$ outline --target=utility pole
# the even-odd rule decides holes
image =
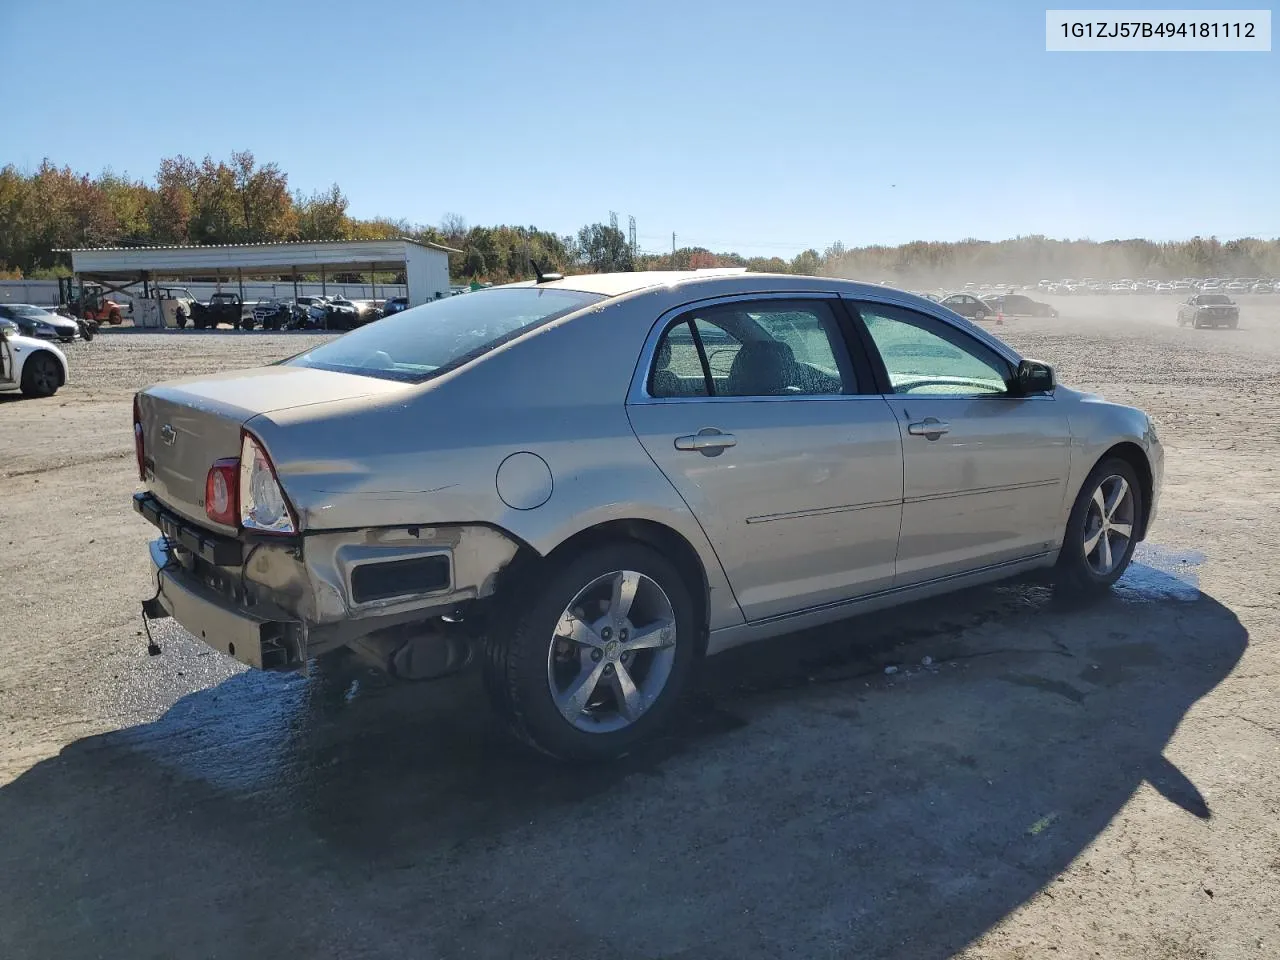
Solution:
[[[673,230],[672,237],[672,254],[674,259],[676,251],[676,235]]]
[[[629,244],[631,251],[633,262],[638,255],[638,247],[636,218],[629,214]]]

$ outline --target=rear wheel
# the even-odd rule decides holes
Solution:
[[[560,565],[544,577],[530,578],[508,598],[505,614],[487,639],[486,685],[496,708],[519,738],[546,753],[565,760],[601,760],[620,756],[661,728],[673,713],[692,675],[697,643],[693,601],[677,570],[657,552],[639,543],[624,542],[598,547]]]
[[[61,368],[55,356],[47,351],[40,351],[28,356],[22,372],[21,389],[24,394],[31,397],[48,397],[54,395],[61,384]]]
[[[1056,570],[1056,584],[1070,594],[1095,594],[1106,590],[1122,576],[1131,561],[1146,510],[1140,483],[1135,470],[1129,462],[1117,457],[1111,457],[1099,463],[1091,472],[1082,487],[1070,514]]]

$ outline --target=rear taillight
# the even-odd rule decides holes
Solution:
[[[237,526],[239,517],[239,484],[240,464],[238,458],[216,460],[207,474],[205,492],[205,507],[208,518],[217,523],[229,526]]]
[[[139,477],[141,481],[146,481],[145,460],[145,448],[143,430],[141,420],[139,399],[136,393],[133,399],[133,427],[135,446],[135,452]]]
[[[242,448],[239,463],[239,521],[242,529],[265,533],[292,534],[297,531],[296,519],[280,485],[273,464],[258,439],[245,431],[242,435]]]

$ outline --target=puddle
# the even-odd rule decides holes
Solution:
[[[1190,550],[1174,550],[1154,544],[1140,543],[1136,549],[1131,566],[1113,588],[1117,598],[1129,602],[1194,601],[1200,599],[1199,568],[1207,558],[1202,552]]]

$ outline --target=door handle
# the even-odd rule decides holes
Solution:
[[[717,455],[725,449],[736,445],[736,438],[732,434],[724,433],[715,428],[704,428],[696,434],[677,437],[674,442],[676,449],[686,451],[698,451],[710,456]]]
[[[930,440],[935,440],[942,435],[948,433],[950,429],[950,423],[931,417],[927,417],[923,421],[908,423],[908,434],[915,436],[923,436]]]

